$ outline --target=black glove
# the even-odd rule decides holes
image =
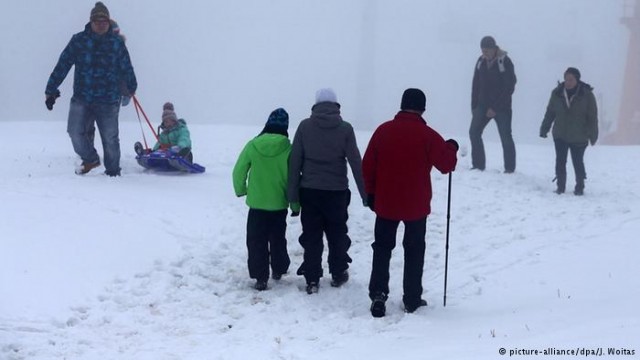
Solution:
[[[289,216],[293,217],[297,217],[301,214],[300,213],[299,211],[295,212],[297,211],[291,211],[291,215]]]
[[[459,144],[453,139],[450,139],[446,140],[446,143],[452,144],[455,148],[457,152],[459,149]]]
[[[541,132],[539,136],[542,138],[547,138],[547,134],[542,132]]]
[[[53,108],[54,103],[55,105],[56,97],[57,99],[60,95],[60,92],[58,91],[55,92],[57,93],[48,95],[47,94],[45,103],[48,110],[51,111]]]
[[[368,194],[367,197],[367,205],[370,209],[370,210],[374,211],[375,207],[375,195],[373,194]]]

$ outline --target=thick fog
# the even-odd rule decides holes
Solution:
[[[601,123],[616,120],[629,35],[619,19],[624,13],[623,0],[396,0],[392,1],[348,0],[148,1],[105,0],[112,17],[118,21],[127,42],[139,83],[137,96],[156,125],[164,101],[173,101],[178,115],[192,122],[263,124],[270,111],[282,106],[290,112],[292,127],[309,114],[316,88],[333,87],[337,92],[345,119],[361,129],[370,129],[393,116],[398,109],[402,91],[408,87],[419,87],[427,93],[427,121],[444,134],[466,138],[470,115],[470,91],[473,68],[480,53],[479,42],[484,35],[492,35],[513,60],[518,80],[514,97],[514,137],[516,141],[534,141],[551,91],[568,66],[580,68],[584,81],[593,85],[599,100]],[[8,1],[3,7],[0,36],[2,47],[0,54],[0,116],[1,120],[66,119],[73,79],[72,70],[61,88],[62,95],[52,113],[44,107],[44,91],[47,80],[61,52],[73,34],[83,30],[95,1],[53,0]],[[133,107],[121,110],[121,121],[136,120]],[[494,124],[487,128],[487,139],[498,139]]]

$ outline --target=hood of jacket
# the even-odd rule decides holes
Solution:
[[[90,22],[85,25],[84,33],[94,39],[100,39],[106,37],[104,36],[112,35],[116,35],[113,31],[113,23],[110,23],[109,28],[105,34],[100,35],[92,31],[91,24]]]
[[[580,96],[584,95],[587,91],[591,92],[593,91],[593,87],[589,84],[579,81],[577,85],[578,88],[576,92],[576,95],[580,95]],[[564,89],[565,83],[564,81],[562,82],[558,82],[558,85],[554,91],[554,95],[557,96],[565,98],[564,97]]]
[[[290,149],[290,142],[288,138],[280,134],[266,133],[258,136],[252,140],[252,145],[257,152],[263,156],[268,157],[275,157],[280,155]]]
[[[330,102],[322,102],[315,104],[312,108],[312,113],[310,117],[311,122],[321,128],[334,128],[339,126],[343,121],[340,114],[340,106],[338,103]]]
[[[178,119],[175,125],[170,127],[166,127],[163,122],[160,124],[159,129],[165,133],[174,131],[178,129],[179,128],[186,126],[186,121],[183,119]]]

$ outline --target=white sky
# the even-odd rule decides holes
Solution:
[[[317,88],[330,86],[335,89],[342,104],[344,118],[359,128],[370,128],[391,117],[398,109],[402,91],[408,87],[421,87],[428,95],[427,119],[435,127],[448,134],[466,137],[470,118],[470,90],[472,73],[482,36],[491,34],[513,59],[518,79],[514,100],[514,135],[516,142],[535,141],[550,91],[568,66],[579,67],[585,81],[593,85],[600,101],[602,122],[617,118],[628,35],[619,20],[623,13],[623,0],[462,0],[440,1],[401,0],[395,1],[336,0],[314,1],[280,0],[158,2],[145,0],[131,1],[118,0],[105,2],[125,34],[139,82],[138,96],[148,114],[157,120],[163,101],[172,100],[179,115],[191,122],[224,123],[262,123],[271,110],[282,105],[289,111],[293,124],[307,116]],[[72,89],[72,71],[61,88],[62,97],[51,114],[44,108],[44,87],[60,53],[73,34],[83,29],[94,2],[74,0],[36,1],[12,1],[3,5],[0,39],[2,45],[0,73],[0,119],[30,119],[65,120]],[[133,108],[124,108],[121,114],[123,121],[135,119]],[[495,126],[491,124],[486,133],[489,139],[498,138]]]

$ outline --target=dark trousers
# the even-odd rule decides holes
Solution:
[[[472,157],[472,167],[484,170],[486,166],[486,162],[484,146],[482,138],[482,134],[485,128],[491,119],[486,116],[486,107],[480,106],[473,110],[473,114],[469,132],[472,149],[471,153]],[[504,166],[505,171],[514,172],[516,165],[516,151],[514,141],[512,135],[512,110],[498,112],[494,118],[498,129],[503,150]]]
[[[302,232],[299,241],[304,250],[303,262],[298,271],[298,275],[304,275],[307,282],[318,282],[323,274],[322,264],[323,244],[323,234],[327,236],[329,273],[338,275],[348,269],[351,259],[348,254],[351,243],[348,233],[347,223],[348,217],[348,207],[351,195],[349,190],[334,191],[300,188],[300,197]]]
[[[290,259],[287,252],[286,225],[287,210],[270,211],[254,209],[250,209],[248,214],[247,229],[248,268],[250,277],[254,279],[267,281],[269,277],[269,264],[271,264],[272,272],[278,274],[283,274],[287,272],[290,264]]]
[[[565,190],[567,174],[566,171],[566,166],[569,150],[570,152],[575,173],[576,185],[576,190],[584,190],[584,179],[586,179],[586,172],[584,162],[584,154],[588,143],[580,144],[571,144],[559,139],[554,139],[554,142],[556,154],[556,160],[555,169],[558,189],[563,191]]]
[[[403,221],[405,228],[403,242],[404,256],[403,303],[411,305],[419,304],[423,290],[422,279],[425,250],[426,222],[426,218],[413,221]],[[390,220],[376,217],[374,234],[372,271],[369,286],[369,295],[372,301],[377,294],[389,295],[389,268],[392,251],[395,247],[397,230],[400,221]]]

